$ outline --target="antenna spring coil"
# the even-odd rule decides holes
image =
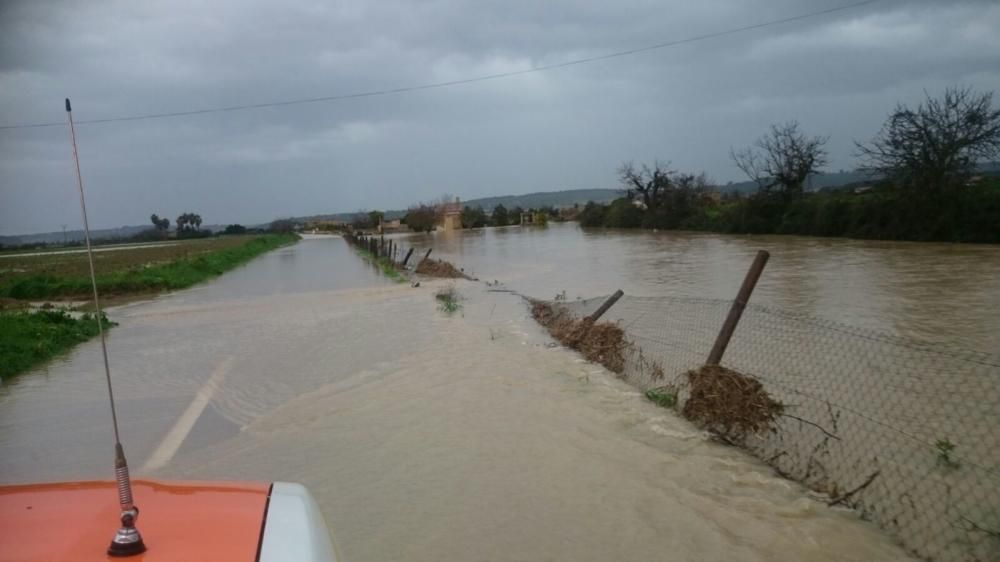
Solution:
[[[122,510],[129,510],[133,508],[133,504],[128,465],[115,467],[115,470],[119,500]]]

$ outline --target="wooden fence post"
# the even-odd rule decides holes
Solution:
[[[595,322],[623,296],[623,292],[620,288],[610,297],[593,313],[585,318],[591,322]]]
[[[406,265],[414,251],[414,247],[411,247],[406,254],[403,260],[402,265],[404,268]]]
[[[426,253],[422,260],[417,264],[417,268],[419,268],[420,264],[421,264],[428,259],[429,255],[431,254],[432,248],[429,248]]]
[[[706,362],[706,365],[719,365],[743,312],[769,258],[769,252],[760,249],[748,271],[715,342]]]

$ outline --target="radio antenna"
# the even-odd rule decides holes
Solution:
[[[94,261],[81,172],[70,100],[66,97],[65,108],[67,113],[82,214],[85,240],[92,286],[95,312],[100,340],[114,432],[115,444],[115,472],[120,508],[120,525],[106,552],[112,556],[129,556],[141,553],[146,550],[142,537],[135,525],[140,510],[134,504],[128,466],[121,443],[113,393],[105,334],[103,328],[103,316],[100,304],[95,272]]]

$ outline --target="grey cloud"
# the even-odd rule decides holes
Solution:
[[[81,156],[97,226],[144,222],[152,211],[169,216],[194,208],[209,222],[260,222],[283,215],[401,206],[449,192],[466,197],[537,190],[614,185],[614,169],[622,159],[668,159],[683,170],[704,170],[721,182],[739,177],[727,157],[728,147],[752,141],[771,122],[797,118],[810,133],[831,135],[832,168],[853,167],[852,140],[871,137],[896,101],[913,102],[956,82],[991,91],[1000,86],[997,58],[1000,10],[994,2],[882,2],[832,15],[606,61],[451,88],[328,103],[80,127]],[[305,0],[271,3],[230,0],[215,2],[8,2],[0,4],[0,123],[60,121],[62,97],[72,96],[78,120],[346,93],[470,77],[560,62],[830,8],[830,1],[587,2],[515,0],[507,2],[399,1],[331,3]],[[73,183],[64,128],[0,130],[0,234],[50,230],[79,221],[70,194]]]

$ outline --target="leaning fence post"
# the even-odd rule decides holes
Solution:
[[[417,268],[419,268],[420,264],[421,264],[428,259],[429,255],[431,254],[432,248],[429,248],[426,253],[422,260],[418,263]]]
[[[707,365],[718,365],[721,361],[731,338],[738,324],[742,314],[769,258],[769,252],[760,249],[757,254],[747,273],[725,321],[719,333],[706,362]]]
[[[406,254],[403,260],[402,265],[404,267],[406,266],[411,256],[414,251],[414,247],[411,247]]]
[[[623,292],[620,288],[610,297],[593,313],[585,318],[591,322],[595,322],[623,296]]]

